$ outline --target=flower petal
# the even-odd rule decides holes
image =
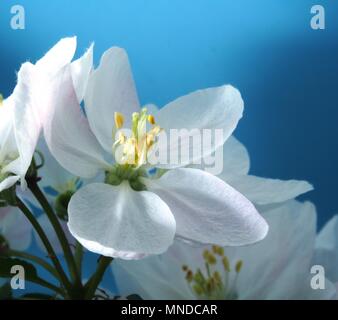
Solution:
[[[4,180],[0,182],[0,192],[9,188],[13,186],[20,178],[20,176],[10,176],[4,179]]]
[[[158,254],[164,252],[172,243],[175,233],[175,220],[168,206],[156,195],[147,191],[137,192],[132,190],[126,181],[119,186],[113,186],[95,183],[86,186],[79,190],[72,198],[69,204],[69,228],[74,237],[85,247],[89,250],[106,256],[119,257],[125,259],[136,259],[149,254]]]
[[[38,112],[36,96],[37,92],[34,93],[34,85],[31,89],[30,84],[34,82],[35,67],[29,63],[24,63],[21,67],[18,73],[18,82],[10,99],[12,100],[14,111],[14,130],[17,147],[19,154],[18,160],[11,167],[11,172],[21,175],[22,182],[31,163],[41,129],[41,124]]]
[[[338,283],[338,216],[336,215],[330,219],[320,232],[316,240],[316,244],[315,259],[314,264],[320,265],[324,267],[326,276],[333,282]]]
[[[8,99],[13,104],[14,114],[14,132],[20,159],[11,164],[11,171],[21,176],[22,185],[26,185],[24,179],[27,171],[30,165],[41,129],[41,118],[45,113],[44,109],[47,103],[50,81],[53,76],[64,66],[70,62],[74,55],[76,47],[76,38],[65,38],[60,41],[42,58],[34,65],[28,62],[23,64],[19,70],[17,84],[12,94]]]
[[[265,211],[261,213],[266,219],[269,225],[270,229],[268,236],[262,241],[250,247],[242,247],[235,250],[235,248],[227,249],[226,253],[231,260],[243,259],[243,267],[240,275],[238,279],[238,287],[239,295],[244,299],[307,299],[313,295],[313,290],[310,285],[311,277],[309,270],[311,266],[316,234],[316,211],[314,205],[308,201],[304,203],[294,200],[290,200]],[[332,289],[330,285],[324,290],[314,290],[325,299],[325,297],[332,296]]]
[[[256,242],[263,239],[267,235],[268,227],[265,221],[258,213],[249,200],[223,181],[212,175],[197,169],[186,168],[168,171],[160,179],[154,180],[143,180],[149,190],[156,193],[168,204],[174,215],[177,223],[177,235],[183,238],[203,243],[223,245],[243,245]]]
[[[285,181],[277,179],[270,179],[247,175],[241,176],[236,176],[232,178],[226,177],[228,183],[255,204],[262,205],[277,203],[279,203],[295,198],[300,195],[307,192],[313,190],[313,186],[305,181],[289,180]]]
[[[176,250],[178,241],[175,241],[173,245],[169,248],[167,252],[161,255],[151,256],[141,260],[128,261],[120,260],[116,260],[111,266],[118,289],[119,295],[124,296],[137,293],[142,299],[171,300],[192,300],[196,298],[187,283],[185,274],[182,270],[182,266],[186,263],[186,258],[189,257],[194,248],[190,248],[187,244],[185,247],[184,256],[177,254],[177,250],[173,251],[173,246]]]
[[[98,140],[106,151],[110,152],[112,143],[111,138],[114,125],[114,112],[121,112],[125,117],[125,126],[129,127],[132,113],[139,111],[139,103],[127,55],[125,51],[121,48],[113,47],[103,54],[100,65],[92,74],[89,81],[87,91],[85,97],[85,105],[86,113],[88,117],[90,125]]]
[[[168,150],[166,144],[159,145],[159,152],[163,152],[179,154],[179,150],[189,150],[189,157],[181,157],[179,163],[160,164],[158,167],[163,168],[172,168],[184,166],[194,162],[197,163],[203,157],[207,157],[224,144],[233,132],[242,116],[243,112],[244,104],[239,91],[230,85],[227,85],[219,87],[200,90],[179,98],[162,108],[156,115],[158,124],[163,128],[168,136],[170,133],[170,129],[185,129],[185,134],[183,131],[180,139],[171,139]],[[194,144],[190,141],[195,141],[200,144],[198,140],[203,132],[203,128],[211,130],[218,129],[222,129],[223,133],[222,139],[214,139],[213,143],[203,145],[203,152],[193,152]]]
[[[88,122],[81,110],[74,91],[70,69],[66,66],[55,79],[53,86],[52,101],[50,101],[50,113],[44,124],[44,133],[47,144],[52,154],[65,169],[77,176],[88,178],[95,176],[100,168],[107,166],[103,158],[103,151],[90,129]]]
[[[77,95],[78,100],[80,103],[83,99],[86,91],[89,78],[93,65],[93,43],[90,47],[82,57],[71,63],[71,70],[74,86],[75,91]]]
[[[204,158],[201,164],[191,165],[190,167],[198,169],[204,170],[219,177],[224,181],[228,181],[228,177],[234,178],[232,177],[239,175],[244,175],[248,174],[250,167],[250,158],[246,147],[233,136],[230,136],[223,146],[219,147],[211,156]]]
[[[74,56],[76,50],[77,42],[76,37],[71,37],[67,38],[63,38],[47,52],[43,58],[36,62],[35,66],[42,71],[52,76],[52,75],[56,73],[67,64],[70,63]]]

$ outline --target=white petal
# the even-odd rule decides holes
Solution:
[[[270,228],[268,236],[257,244],[241,247],[224,247],[225,253],[230,263],[231,269],[229,280],[233,282],[234,266],[238,260],[243,260],[243,266],[237,278],[237,285],[233,287],[237,292],[239,299],[323,299],[330,298],[334,292],[331,284],[326,280],[327,290],[313,290],[310,285],[311,277],[310,271],[316,228],[316,215],[314,206],[309,203],[302,203],[292,200],[268,210],[263,213],[269,224]],[[134,292],[140,293],[145,299],[195,299],[195,296],[191,297],[191,292],[181,269],[183,265],[188,265],[194,272],[199,268],[204,271],[205,267],[202,255],[206,247],[192,246],[186,244],[176,240],[166,253],[162,255],[128,263],[128,261],[116,261],[112,266],[120,294],[128,294]],[[223,274],[223,265],[216,265],[214,268]]]
[[[0,192],[9,188],[13,186],[20,178],[20,176],[10,176],[4,179],[4,180],[0,182]]]
[[[75,90],[79,103],[83,100],[87,86],[90,74],[92,70],[93,64],[93,43],[90,47],[82,57],[75,61],[71,63],[71,71]]]
[[[179,154],[179,150],[189,150],[189,157],[180,159],[179,163],[160,164],[159,168],[172,168],[184,166],[190,163],[197,163],[203,157],[207,157],[224,144],[224,143],[230,136],[236,127],[243,114],[244,103],[238,90],[228,84],[224,86],[197,91],[182,97],[168,104],[157,113],[157,122],[165,131],[168,136],[170,133],[170,129],[187,129],[186,133],[182,134],[181,141],[176,140],[170,141],[168,151],[166,146],[159,146],[160,152],[165,152]],[[201,137],[202,129],[207,129],[211,130],[218,129],[223,129],[223,138],[204,146],[202,151],[199,156],[197,151],[194,155],[193,148],[194,145],[191,141],[198,143],[198,137]],[[189,131],[194,129],[199,129],[193,133]],[[212,138],[214,133],[212,131]]]
[[[68,38],[62,40],[56,45],[41,59],[34,65],[28,62],[22,65],[18,74],[18,79],[17,84],[12,95],[6,100],[10,103],[14,113],[13,120],[14,132],[19,158],[5,169],[21,176],[22,187],[25,185],[25,176],[31,162],[36,145],[41,129],[41,118],[46,112],[42,109],[46,107],[49,89],[47,91],[50,79],[59,69],[70,62],[74,54],[76,46],[76,38]]]
[[[191,167],[203,170],[218,176],[220,178],[225,181],[228,181],[228,178],[232,178],[238,175],[244,175],[248,174],[250,167],[250,158],[246,147],[233,136],[230,136],[223,146],[219,147],[211,156],[204,158],[201,164],[191,165]]]
[[[46,55],[35,63],[36,67],[45,73],[52,75],[56,73],[67,64],[70,63],[74,56],[76,50],[77,40],[75,36],[70,38],[64,38],[62,39],[48,51]]]
[[[13,172],[20,175],[22,180],[23,180],[31,163],[41,129],[41,124],[38,112],[36,94],[37,94],[30,86],[35,80],[35,70],[33,65],[29,63],[22,64],[22,66],[18,74],[18,82],[11,97],[13,103],[14,113],[14,131],[19,154],[19,158],[16,162],[16,168],[12,164],[11,172]]]
[[[191,250],[189,246],[185,246],[184,257],[176,255],[177,251],[173,252],[173,247],[177,247],[175,240],[175,244],[169,248],[167,252],[162,255],[156,256],[151,256],[144,259],[131,261],[117,260],[112,264],[112,269],[119,295],[124,296],[137,293],[142,299],[171,300],[183,300],[188,299],[193,300],[195,298],[185,279],[185,274],[182,270],[182,266],[187,262],[186,259],[190,257]]]
[[[175,217],[177,224],[177,233],[180,237],[199,242],[222,245],[243,245],[255,242],[261,240],[266,236],[268,229],[266,222],[258,213],[253,205],[247,199],[234,189],[218,178],[201,170],[188,168],[172,170],[167,172],[160,179],[154,180],[143,180],[149,190],[159,195],[169,206]]]
[[[271,204],[275,203],[279,203],[295,198],[300,195],[307,192],[313,190],[313,186],[306,181],[288,180],[285,181],[276,179],[268,179],[254,176],[246,175],[241,176],[236,176],[232,178],[228,177],[227,182],[233,187],[240,192],[251,201],[256,204],[261,205]]]
[[[239,293],[242,299],[306,299],[312,296],[313,290],[310,285],[311,277],[310,270],[312,258],[314,251],[314,245],[316,233],[316,211],[314,205],[308,202],[303,203],[293,200],[284,203],[262,213],[266,219],[270,227],[268,236],[262,241],[252,246],[232,249],[232,253],[227,250],[226,254],[229,254],[230,260],[243,259],[243,267],[238,280],[238,287]],[[318,290],[324,298],[332,293],[322,290]],[[332,288],[327,287],[327,291],[331,291]]]
[[[89,81],[87,91],[85,97],[85,107],[91,128],[102,145],[107,151],[111,152],[111,140],[114,123],[114,112],[121,112],[125,117],[125,127],[129,128],[132,113],[139,111],[139,103],[127,55],[125,51],[121,48],[113,47],[103,54],[100,65],[92,74]]]
[[[337,215],[330,219],[320,232],[316,240],[316,251],[314,264],[320,265],[324,267],[326,276],[333,282],[338,282],[338,217]]]
[[[10,208],[8,213],[2,220],[0,216],[0,234],[2,234],[9,243],[11,249],[15,250],[19,250],[21,251],[25,250],[30,246],[31,242],[32,228],[30,223],[22,213],[18,209],[14,208]]]
[[[95,176],[100,168],[106,166],[103,156],[103,151],[90,129],[88,122],[81,110],[73,87],[70,69],[65,67],[55,79],[53,86],[54,90],[52,95],[53,99],[50,102],[50,113],[44,124],[44,133],[47,144],[52,154],[63,167],[75,175],[80,177],[89,178]]]
[[[104,184],[91,184],[84,187],[77,192],[72,198],[69,204],[69,221],[68,225],[71,232],[78,241],[89,250],[102,255],[130,259],[140,258],[148,254],[158,254],[164,252],[172,243],[175,233],[175,220],[168,207],[157,195],[147,191],[137,192],[132,190],[126,181],[119,186],[112,186]]]
[[[59,241],[54,229],[49,220],[46,214],[41,214],[43,215],[39,216],[38,221],[46,234],[56,253],[57,254],[62,254],[63,252],[62,247]],[[76,242],[75,240],[70,233],[68,229],[67,224],[65,221],[60,220],[60,223],[64,231],[67,238],[69,244],[73,247],[75,246]],[[35,238],[40,249],[47,254],[47,252],[39,236],[35,232]]]

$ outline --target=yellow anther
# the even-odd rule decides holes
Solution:
[[[222,260],[222,261],[225,271],[230,272],[230,264],[228,259],[225,255]]]
[[[115,111],[114,116],[115,125],[117,129],[121,129],[123,126],[124,122],[124,118],[122,114],[118,112],[116,112]]]
[[[223,248],[219,246],[213,245],[212,248],[214,253],[220,256],[223,256],[224,254],[224,250]]]
[[[217,262],[217,260],[215,256],[214,256],[211,252],[208,256],[207,262],[211,265],[215,265]]]
[[[203,251],[203,256],[204,260],[206,260],[207,262],[208,258],[209,254],[210,254],[209,249],[208,251],[207,249]]]
[[[238,274],[241,270],[243,265],[243,261],[241,260],[239,260],[236,264],[235,269]]]
[[[200,284],[203,284],[205,281],[205,279],[200,269],[198,269],[194,276],[194,281]]]
[[[4,101],[2,94],[0,94],[0,108],[3,104],[3,99]]]
[[[148,115],[147,119],[148,121],[151,125],[155,125],[156,121],[155,123],[155,117],[152,115]]]

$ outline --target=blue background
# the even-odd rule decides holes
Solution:
[[[338,210],[338,138],[338,4],[336,0],[321,1],[269,0],[122,0],[117,1],[99,0],[48,0],[8,0],[0,2],[0,92],[9,95],[15,84],[15,70],[19,69],[21,63],[27,60],[35,61],[62,37],[78,35],[79,55],[95,40],[95,60],[97,64],[102,53],[112,45],[124,46],[129,54],[142,104],[150,102],[162,105],[177,97],[197,89],[230,83],[240,89],[246,104],[245,115],[235,134],[248,147],[252,162],[252,173],[262,176],[286,179],[292,178],[309,180],[316,189],[302,198],[312,200],[318,208],[320,227]],[[14,31],[10,27],[10,7],[15,4],[22,4],[26,10],[26,29]],[[326,10],[326,30],[312,30],[310,26],[311,7],[316,4],[322,4]],[[87,263],[88,270],[92,270],[93,264]]]

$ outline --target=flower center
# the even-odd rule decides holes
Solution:
[[[132,114],[132,126],[131,130],[126,130],[122,129],[124,122],[124,116],[120,113],[116,112],[114,116],[115,124],[115,128],[113,134],[114,143],[113,144],[113,153],[118,164],[123,165],[130,165],[136,170],[147,163],[147,155],[149,151],[155,144],[159,135],[162,130],[156,123],[153,115],[147,113],[147,109],[143,108],[140,113],[136,112]],[[147,131],[147,125],[151,125],[150,130]]]
[[[205,264],[205,270],[202,271],[199,267],[194,273],[189,266],[183,265],[182,269],[186,274],[186,280],[195,296],[200,299],[219,300],[232,300],[237,299],[236,286],[237,279],[243,265],[242,260],[237,261],[234,268],[235,274],[231,269],[229,259],[224,254],[224,248],[217,246],[212,246],[212,251],[206,250],[203,253],[203,257]],[[223,269],[221,273],[217,268],[221,265]]]
[[[156,123],[153,115],[147,113],[147,109],[143,108],[140,113],[136,112],[132,114],[132,129],[122,129],[124,122],[124,116],[120,113],[116,112],[114,116],[115,127],[113,131],[113,142],[112,150],[116,163],[110,170],[106,172],[105,183],[112,185],[118,185],[122,183],[122,181],[127,180],[132,188],[137,191],[145,190],[145,186],[141,182],[139,178],[148,175],[144,167],[147,163],[147,154],[156,143],[159,135],[162,130]]]

